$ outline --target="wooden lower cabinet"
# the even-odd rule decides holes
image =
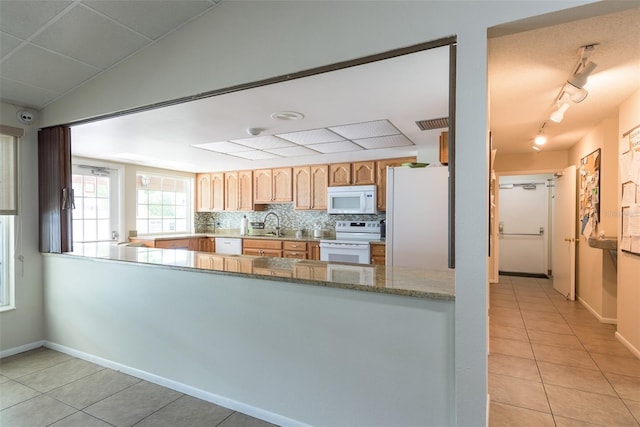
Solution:
[[[198,239],[198,248],[197,250],[201,252],[215,252],[215,238],[211,237],[203,237]]]
[[[309,255],[309,259],[312,260],[320,260],[320,243],[316,241],[312,242],[307,243]]]
[[[129,242],[132,243],[142,244],[147,247],[152,248],[156,247],[155,246],[155,240],[148,240],[141,238],[129,238]]]
[[[154,243],[156,248],[171,249],[188,249],[192,250],[193,245],[192,240],[194,239],[188,238],[182,239],[158,240]]]
[[[277,257],[282,257],[282,241],[278,240],[254,239],[243,239],[242,243],[243,247],[243,254],[246,255],[260,256]]]
[[[197,268],[224,271],[224,256],[220,255],[208,254],[196,254],[196,264]]]
[[[298,241],[283,241],[283,257],[287,258],[308,259],[307,243]]]
[[[266,275],[264,276],[286,277],[293,277],[293,272],[289,270],[283,270],[271,268],[254,268],[253,270],[253,274]]]
[[[247,259],[239,257],[224,257],[224,271],[231,272],[237,272],[249,274],[253,273],[253,262],[251,259]]]
[[[309,265],[298,263],[294,267],[294,272],[295,278],[300,279],[327,281],[327,269],[326,265]]]
[[[386,245],[379,243],[371,243],[370,246],[371,260],[371,264],[384,265],[386,264]]]

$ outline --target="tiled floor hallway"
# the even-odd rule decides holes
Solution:
[[[500,283],[490,285],[490,351],[489,364],[490,426],[640,426],[640,360],[615,339],[615,326],[601,323],[579,303],[568,301],[552,288],[551,280],[519,277],[500,276]]]

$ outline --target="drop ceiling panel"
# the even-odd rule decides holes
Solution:
[[[327,129],[314,129],[309,131],[294,132],[283,134],[278,134],[278,136],[285,139],[293,142],[297,144],[305,145],[335,142],[344,140],[344,138]]]
[[[355,151],[363,150],[363,148],[349,141],[340,141],[336,142],[321,144],[316,144],[308,147],[324,154],[344,152]]]
[[[77,6],[70,11],[32,40],[33,43],[51,50],[58,52],[99,68],[104,69],[132,54],[147,44],[149,40],[83,6]],[[80,33],[83,37],[77,37]]]
[[[414,145],[410,140],[403,135],[392,135],[390,136],[378,137],[363,139],[354,140],[355,143],[367,149],[371,149],[386,148],[403,146],[410,145]]]
[[[27,38],[33,34],[44,25],[52,18],[65,9],[71,2],[67,1],[27,1],[23,0],[13,1],[2,0],[0,7],[0,31],[8,33],[23,39]]]
[[[213,6],[213,2],[193,0],[189,1],[172,1],[168,0],[162,1],[110,1],[99,0],[83,2],[88,6],[106,15],[151,39],[156,39],[179,26]]]
[[[2,34],[2,39],[0,45],[0,59],[4,58],[7,54],[20,45],[22,41],[16,38],[6,34]]]
[[[275,136],[267,135],[265,136],[259,136],[251,138],[235,139],[230,141],[249,147],[257,149],[271,149],[295,146],[291,143]]]
[[[201,144],[193,145],[193,147],[199,148],[211,151],[222,153],[231,153],[246,152],[251,151],[252,148],[241,145],[226,141],[220,141],[222,142],[217,142]]]
[[[95,74],[99,70],[74,60],[55,54],[33,45],[27,45],[2,62],[2,73],[5,78],[57,93],[64,93]]]
[[[249,151],[234,153],[231,155],[249,160],[263,160],[280,158],[280,156],[276,154],[258,150],[252,150],[254,151]]]
[[[298,157],[310,155],[318,154],[318,152],[303,146],[291,146],[293,147],[279,148],[266,150],[269,152],[284,157]]]
[[[377,121],[373,121],[348,125],[342,126],[332,127],[329,129],[348,139],[357,139],[398,134],[400,133],[388,120],[378,120]]]
[[[59,95],[42,89],[16,82],[2,78],[0,80],[0,85],[3,99],[10,101],[15,101],[15,103],[22,106],[35,108],[51,101]]]

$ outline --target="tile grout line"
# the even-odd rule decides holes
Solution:
[[[176,398],[151,413],[134,423],[132,426],[136,426],[144,420],[150,417],[154,414],[158,412],[177,401],[187,395],[183,394],[185,393],[180,393],[180,395]]]

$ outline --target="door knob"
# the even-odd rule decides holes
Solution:
[[[574,238],[564,238],[564,241],[567,242],[573,242],[574,240]]]

